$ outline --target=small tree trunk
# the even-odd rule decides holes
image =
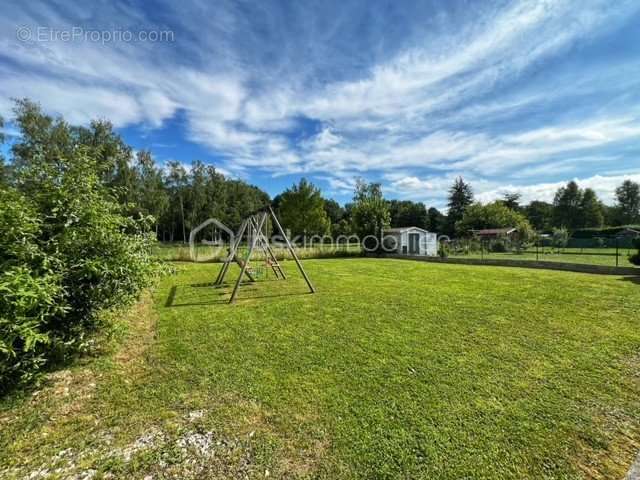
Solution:
[[[186,243],[186,229],[184,215],[184,209],[182,196],[180,194],[181,217],[182,221],[182,222],[183,243]]]

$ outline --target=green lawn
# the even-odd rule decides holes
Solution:
[[[495,478],[623,478],[640,447],[640,281],[636,279],[534,270],[357,258],[336,260],[308,260],[304,264],[319,293],[310,296],[291,262],[284,262],[291,281],[268,280],[241,288],[237,305],[226,305],[230,289],[212,289],[218,265],[179,263],[177,275],[165,278],[149,300],[140,304],[126,319],[133,325],[120,351],[88,360],[55,375],[40,390],[7,399],[0,406],[0,478],[21,478],[42,468],[59,469],[59,477],[93,469],[97,479],[109,472],[117,478],[266,478],[422,478],[426,479]]]

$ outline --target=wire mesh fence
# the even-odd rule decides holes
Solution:
[[[458,239],[446,243],[443,247],[445,255],[453,258],[494,259],[499,259],[573,263],[607,266],[628,267],[634,266],[629,260],[630,256],[637,252],[634,242],[635,238],[619,237],[600,237],[587,239],[581,238],[571,238],[558,242],[552,238],[543,236],[534,241],[525,242],[508,238],[480,238]]]
[[[509,238],[463,238],[441,243],[440,254],[447,257],[480,260],[498,260],[552,262],[619,267],[634,267],[628,258],[639,251],[634,243],[640,240],[632,237],[622,237],[570,238],[558,243],[554,238],[543,236],[534,241],[525,242]],[[168,261],[182,261],[215,262],[222,261],[227,254],[227,249],[219,246],[207,244],[197,244],[192,251],[187,243],[159,243],[154,253],[158,258]],[[358,256],[364,254],[360,243],[337,243],[333,242],[308,246],[298,245],[295,250],[300,258],[328,258]],[[273,250],[278,260],[291,260],[290,256],[286,248],[273,244]],[[241,247],[239,253],[242,257],[246,249]]]

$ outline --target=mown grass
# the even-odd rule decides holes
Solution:
[[[319,293],[309,295],[292,262],[284,262],[290,281],[268,280],[241,288],[237,305],[226,305],[230,289],[211,287],[217,265],[179,264],[179,274],[165,279],[154,295],[154,304],[131,319],[134,329],[124,350],[77,367],[66,398],[55,379],[36,394],[4,400],[0,412],[0,465],[8,468],[2,478],[31,473],[64,448],[87,453],[77,463],[96,470],[96,479],[110,472],[122,479],[150,474],[162,479],[178,471],[180,478],[327,478],[623,478],[640,445],[640,285],[637,279],[521,269],[444,265],[381,259],[349,259],[341,260],[309,260],[304,263]],[[213,435],[216,454],[200,462],[197,451],[180,449],[182,439],[194,432]],[[148,448],[137,450],[130,460],[105,452],[122,450],[151,429],[161,432]],[[83,385],[95,383],[88,394]]]

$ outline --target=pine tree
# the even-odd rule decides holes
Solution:
[[[449,192],[447,222],[447,233],[452,236],[455,232],[455,224],[462,219],[467,208],[474,203],[473,191],[470,185],[464,182],[463,177],[457,177]]]
[[[520,193],[504,193],[501,202],[508,208],[517,212],[521,210],[520,203],[519,203],[522,196]]]

